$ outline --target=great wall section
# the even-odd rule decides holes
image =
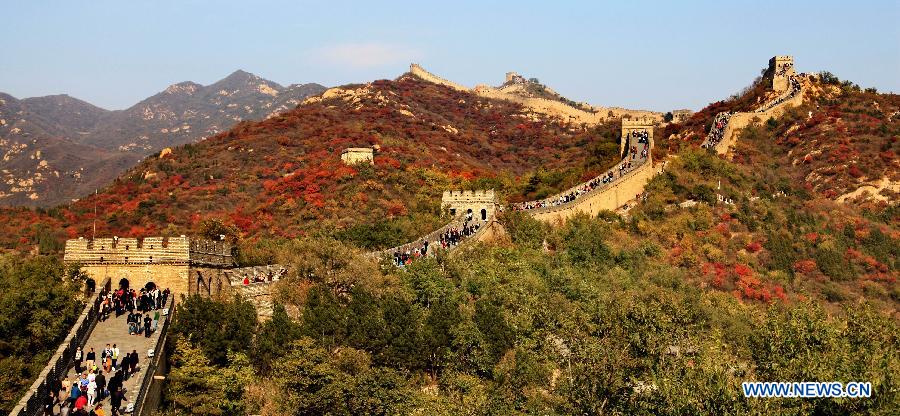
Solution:
[[[770,61],[770,70],[773,74],[772,90],[781,94],[775,98],[760,105],[751,112],[723,112],[716,115],[710,130],[701,146],[714,150],[717,154],[724,155],[733,147],[736,142],[739,131],[753,123],[779,117],[789,108],[799,106],[803,101],[803,92],[800,80],[804,75],[795,73],[793,57],[787,56],[775,56]]]
[[[644,110],[633,110],[615,107],[594,107],[591,112],[560,102],[543,98],[527,97],[506,92],[501,89],[481,84],[473,88],[469,88],[445,79],[429,72],[417,64],[411,64],[409,72],[414,75],[426,81],[445,86],[461,91],[470,92],[482,97],[513,102],[521,105],[526,108],[537,113],[557,117],[566,121],[581,124],[593,125],[601,123],[611,118],[620,118],[624,116],[649,118],[661,121],[663,117],[662,113]]]
[[[545,199],[519,204],[520,209],[538,220],[551,223],[559,223],[579,213],[595,216],[602,211],[614,211],[627,206],[641,197],[648,182],[663,170],[665,163],[654,163],[652,152],[654,146],[653,129],[660,120],[655,113],[636,110],[624,110],[618,117],[627,116],[622,119],[621,147],[622,161],[614,167],[598,176]],[[789,108],[800,105],[803,99],[802,87],[795,71],[793,56],[775,56],[769,62],[769,69],[772,73],[772,90],[782,94],[758,106],[753,112],[725,113],[717,114],[702,147],[711,149],[724,156],[735,143],[739,131],[752,123],[781,115]],[[601,123],[606,119],[598,113],[590,113],[559,102],[537,98],[527,98],[503,92],[497,88],[482,86],[470,89],[435,75],[416,64],[410,64],[410,73],[426,81],[463,91],[468,91],[487,98],[501,99],[516,102],[535,111],[589,124]],[[413,250],[422,245],[416,241],[372,255],[382,255]],[[419,240],[432,242],[435,237],[459,221],[459,216],[445,226]],[[492,237],[503,232],[493,214],[490,218]],[[646,136],[645,142],[634,143],[635,134]],[[451,202],[446,193],[441,204],[448,207]],[[476,234],[475,240],[487,240],[486,236]],[[634,153],[646,150],[646,155]],[[559,203],[552,203],[547,201],[564,201]],[[494,202],[499,211],[500,204]]]
[[[271,316],[273,289],[287,273],[286,267],[275,265],[238,268],[234,262],[233,246],[225,242],[182,237],[172,237],[72,239],[66,242],[64,262],[70,267],[78,267],[99,284],[86,301],[86,306],[70,332],[32,386],[10,414],[14,416],[34,416],[42,414],[49,391],[60,378],[71,373],[76,348],[118,341],[144,353],[140,369],[130,380],[127,398],[132,414],[139,416],[152,414],[159,401],[166,372],[165,346],[170,323],[177,314],[177,296],[183,294],[220,299],[239,294],[253,303],[261,317]],[[413,64],[409,71],[424,80],[459,90],[473,92],[483,97],[513,101],[533,110],[579,123],[594,124],[605,121],[610,116],[623,118],[621,141],[622,160],[603,174],[542,200],[524,202],[508,208],[520,210],[541,221],[557,224],[581,213],[593,216],[605,210],[615,211],[639,199],[646,185],[666,165],[653,160],[653,129],[660,120],[659,113],[623,109],[618,113],[589,112],[555,101],[538,98],[527,98],[482,86],[470,89],[436,76]],[[504,233],[496,215],[504,209],[493,190],[459,191],[444,191],[441,205],[451,218],[447,224],[412,242],[390,249],[369,253],[369,257],[384,259],[403,253],[420,252],[423,256],[433,255],[442,248],[449,252],[473,241],[488,241]],[[142,286],[149,282],[171,290],[156,329],[150,337],[140,337],[132,342],[98,319],[101,300],[124,279]],[[782,93],[750,112],[720,113],[716,117],[702,146],[724,156],[735,143],[739,130],[753,123],[782,115],[788,108],[800,105],[803,99],[803,88],[794,70],[792,57],[776,56],[769,63],[774,73],[772,90]],[[471,225],[474,231],[458,244],[443,244],[443,236]]]

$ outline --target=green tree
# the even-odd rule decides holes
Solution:
[[[175,351],[172,357],[173,369],[167,378],[166,391],[166,400],[170,402],[175,412],[186,412],[193,415],[202,415],[215,416],[247,413],[244,400],[244,390],[253,380],[253,369],[246,355],[238,353],[228,353],[228,366],[222,367],[213,365],[202,349],[193,345],[185,338],[177,340]]]
[[[256,330],[257,322],[256,309],[252,304],[238,296],[227,302],[223,302],[201,297],[197,295],[183,297],[179,305],[177,317],[173,325],[173,330],[178,337],[183,337],[193,344],[201,348],[215,365],[226,365],[228,352],[236,352],[247,353],[251,349],[253,336]]]
[[[265,375],[269,373],[273,362],[284,355],[284,346],[301,337],[301,329],[300,325],[291,320],[287,314],[283,305],[279,304],[275,304],[273,308],[273,314],[271,319],[262,323],[259,327],[254,339],[253,350],[254,364],[261,374]]]
[[[66,279],[64,266],[58,258],[46,256],[26,257],[14,254],[0,255],[0,344],[0,374],[7,382],[0,387],[0,410],[9,411],[22,393],[32,382],[48,361],[52,352],[58,347],[75,322],[84,305],[79,295],[82,281]]]

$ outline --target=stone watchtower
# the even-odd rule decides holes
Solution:
[[[622,132],[621,130],[622,137],[620,145],[620,153],[624,158],[625,154],[628,135],[633,131],[647,131],[649,138],[649,144],[651,151],[654,145],[653,134],[655,120],[648,117],[638,117],[640,118],[622,119]]]
[[[232,247],[228,242],[189,238],[185,236],[178,237],[147,237],[141,240],[133,238],[97,238],[92,240],[83,238],[68,240],[65,247],[64,261],[67,266],[78,266],[89,276],[99,282],[109,277],[114,288],[118,286],[120,279],[127,279],[131,287],[141,287],[149,282],[154,282],[159,288],[168,288],[175,294],[188,294],[197,292],[196,284],[188,278],[195,271],[217,270],[234,267]]]
[[[348,165],[361,164],[359,163],[368,164],[374,164],[374,149],[369,147],[365,148],[348,148],[343,150],[341,154],[341,158],[344,163]]]
[[[461,215],[465,213],[471,213],[474,219],[486,220],[495,214],[498,204],[494,190],[459,191],[444,191],[442,198],[442,209],[447,209],[452,216]]]
[[[794,66],[794,58],[791,56],[776,56],[770,59],[768,71],[772,74],[772,89],[777,92],[783,92],[789,90],[789,81],[790,77],[796,74]]]

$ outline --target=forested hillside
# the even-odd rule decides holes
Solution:
[[[587,128],[536,117],[516,104],[486,99],[406,76],[394,81],[382,81],[335,90],[323,99],[261,122],[247,122],[203,142],[175,148],[172,153],[149,158],[98,194],[65,206],[44,211],[50,218],[39,222],[50,227],[58,240],[86,234],[91,230],[96,206],[98,234],[135,236],[197,232],[201,220],[214,218],[237,227],[244,238],[293,237],[325,230],[360,236],[353,239],[366,247],[387,247],[413,238],[439,226],[439,195],[448,188],[496,188],[514,197],[541,197],[593,176],[614,163],[618,157],[618,124]],[[33,229],[31,223],[44,216],[8,209],[11,225],[25,231],[5,235],[4,247],[37,242],[44,231]],[[374,166],[345,166],[340,159],[341,149],[362,146],[377,147]],[[368,234],[381,234],[377,241],[365,242]]]
[[[447,189],[496,188],[507,202],[543,197],[594,176],[617,161],[619,123],[586,128],[540,117],[512,103],[481,98],[405,75],[396,80],[341,87],[268,121],[242,123],[226,133],[149,158],[97,195],[52,210],[4,210],[3,246],[58,254],[64,238],[90,234],[95,218],[98,234],[128,236],[232,233],[239,241],[242,264],[285,264],[292,273],[277,285],[276,312],[271,321],[258,322],[252,305],[238,298],[226,303],[190,297],[183,302],[174,328],[172,366],[164,397],[164,412],[206,414],[673,414],[890,414],[900,403],[895,384],[900,375],[898,256],[900,241],[896,203],[898,99],[825,76],[809,85],[806,102],[777,119],[765,120],[740,132],[730,160],[696,148],[716,111],[748,110],[772,95],[763,77],[741,94],[702,110],[684,123],[662,128],[654,158],[665,169],[648,184],[644,198],[627,212],[575,218],[562,225],[541,224],[520,212],[504,212],[499,219],[507,235],[490,244],[480,243],[400,269],[361,255],[366,250],[406,242],[441,225],[440,193]],[[875,395],[869,400],[753,401],[740,395],[741,380],[872,381]],[[339,159],[342,148],[375,147],[374,165],[346,166]]]

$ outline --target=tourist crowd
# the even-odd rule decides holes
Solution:
[[[649,157],[649,133],[645,130],[635,130],[626,136],[628,143],[628,153],[623,161],[614,168],[576,187],[571,190],[556,197],[542,200],[523,202],[512,206],[513,210],[528,210],[546,207],[557,206],[569,203],[590,192],[606,185],[623,176],[637,166],[643,163]],[[641,163],[632,163],[636,161]]]
[[[735,112],[720,112],[715,117],[712,125],[706,139],[700,147],[707,148],[714,148],[723,138],[725,129]],[[801,91],[801,87],[800,82],[797,76],[791,76],[789,79],[789,90],[777,98],[763,104],[754,111],[758,113],[763,113],[779,105],[792,98]]]
[[[58,380],[57,388],[52,390],[45,406],[45,414],[65,416],[72,415],[106,415],[102,401],[109,396],[111,415],[118,415],[125,397],[124,381],[128,380],[138,369],[139,357],[136,348],[122,355],[118,344],[112,343],[105,346],[98,354],[93,347],[77,348],[73,357],[75,377]],[[127,313],[126,322],[129,335],[143,335],[148,338],[157,329],[160,319],[160,309],[164,308],[170,295],[169,289],[161,290],[151,284],[139,290],[129,288],[123,279],[118,290],[101,294],[98,320],[104,322],[114,313],[116,318]]]
[[[467,238],[477,233],[481,226],[480,222],[472,220],[472,212],[466,214],[461,225],[451,225],[439,233],[435,244],[439,244],[442,249],[450,249],[458,245]],[[403,247],[397,249],[393,251],[393,261],[396,266],[404,266],[409,264],[416,259],[422,257],[427,257],[429,253],[429,247],[432,244],[427,237],[413,247],[407,247],[404,251]]]
[[[712,148],[721,141],[724,135],[725,128],[726,128],[730,119],[734,113],[732,112],[720,112],[715,117],[712,125],[706,139],[700,147],[707,148]]]
[[[766,103],[755,110],[755,111],[760,113],[767,111],[784,102],[796,96],[796,94],[800,92],[801,88],[800,82],[796,75],[789,78],[789,88],[788,92],[775,99],[771,101]]]
[[[130,314],[136,312],[139,314],[142,312],[148,312],[162,308],[166,303],[170,294],[169,289],[161,290],[154,286],[149,288],[141,288],[139,292],[132,288],[122,287],[115,291],[105,295],[100,306],[100,314],[99,319],[101,322],[106,320],[111,313],[115,312],[115,316],[118,317],[127,312]]]
[[[122,357],[117,344],[107,344],[98,357],[93,347],[86,352],[79,347],[75,354],[75,377],[59,380],[55,390],[51,390],[46,406],[45,414],[62,416],[75,415],[89,415],[106,416],[102,401],[109,396],[111,415],[118,415],[125,397],[124,382],[137,371],[139,362],[138,352],[134,349]],[[59,412],[53,412],[58,405]]]

